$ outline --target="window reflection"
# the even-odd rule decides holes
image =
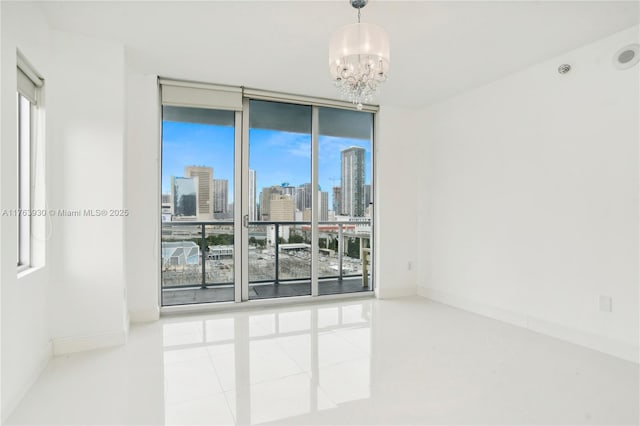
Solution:
[[[169,322],[163,328],[166,422],[182,422],[193,418],[196,412],[209,417],[196,419],[201,423],[215,423],[214,418],[224,419],[226,414],[236,424],[255,424],[299,417],[321,410],[336,408],[338,404],[370,397],[371,347],[371,303],[366,302],[347,305],[290,309],[285,312],[238,313],[217,318]],[[211,401],[211,406],[198,405],[203,399]],[[218,404],[222,395],[227,406]],[[184,406],[191,406],[195,411],[188,412]],[[209,407],[217,407],[214,413]]]

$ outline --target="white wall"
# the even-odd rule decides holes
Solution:
[[[69,352],[125,342],[128,324],[126,307],[124,253],[124,216],[111,216],[112,210],[124,209],[125,73],[123,46],[58,31],[51,32],[55,62],[50,75],[48,122],[52,132],[49,144],[51,174],[50,203],[53,208],[105,210],[109,216],[53,217],[52,241],[55,248],[50,255],[53,273],[50,310],[51,332],[56,353]]]
[[[2,420],[14,408],[44,367],[52,354],[47,323],[47,288],[49,284],[50,268],[42,257],[47,229],[39,229],[34,233],[38,268],[18,276],[16,266],[17,218],[0,215],[0,261],[1,315],[1,352]],[[17,142],[16,79],[16,48],[20,50],[40,74],[47,75],[50,69],[50,47],[47,24],[40,10],[28,4],[1,2],[1,76],[0,80],[1,96],[0,115],[1,119],[0,178],[0,210],[17,209],[16,175],[17,171]],[[37,176],[35,192],[43,194],[44,175]],[[38,170],[43,173],[44,152],[39,148]],[[42,200],[38,198],[38,203],[34,207],[41,207]],[[39,225],[48,226],[43,220]]]
[[[36,208],[81,210],[81,217],[60,217],[57,213],[39,223],[34,238],[37,252],[35,269],[19,276],[16,272],[16,252],[17,228],[15,218],[0,215],[0,240],[2,315],[2,419],[6,418],[41,372],[52,353],[63,353],[109,345],[124,343],[128,326],[125,277],[124,217],[92,217],[85,214],[84,209],[122,209],[125,205],[124,181],[125,177],[125,60],[124,47],[76,35],[50,30],[39,8],[25,2],[2,2],[2,57],[1,92],[2,145],[0,151],[0,205],[3,210],[17,208],[16,183],[16,139],[16,47],[22,52],[45,80],[42,108],[45,118],[44,147],[38,147],[34,168],[36,175]],[[43,196],[46,179],[46,204]]]
[[[420,160],[415,153],[420,142],[417,130],[418,126],[416,112],[408,109],[387,106],[382,108],[377,117],[375,155],[376,168],[375,195],[374,201],[376,230],[375,243],[376,292],[379,298],[388,298],[412,295],[416,293],[417,232],[418,183]]]
[[[544,332],[631,360],[638,360],[638,212],[639,67],[624,71],[614,69],[611,58],[621,46],[638,41],[638,26],[535,66],[420,112],[422,155],[427,164],[421,169],[420,248],[419,294]],[[614,298],[612,313],[599,311],[600,294]],[[557,67],[566,62],[574,67],[567,75],[559,75]]]
[[[127,178],[126,193],[126,204],[130,212],[125,224],[126,237],[125,250],[129,313],[133,322],[150,321],[159,319],[160,246],[159,248],[160,164],[160,103],[157,76],[151,75],[142,75],[128,69],[127,76],[127,130],[126,167]]]

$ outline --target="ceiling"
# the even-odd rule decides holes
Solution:
[[[355,22],[356,13],[347,0],[331,1],[236,1],[117,1],[111,2],[77,1],[63,2],[49,1],[39,3],[52,28],[125,44],[130,66],[139,71],[169,77],[334,98],[338,96],[328,73],[328,44],[331,32],[340,26]],[[425,106],[496,79],[639,23],[639,2],[593,1],[393,1],[371,0],[362,13],[364,22],[376,23],[386,29],[391,39],[391,67],[390,78],[378,100],[380,104],[413,107]]]

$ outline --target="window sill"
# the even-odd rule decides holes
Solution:
[[[18,267],[17,275],[17,279],[19,280],[43,268],[42,266],[23,265]]]

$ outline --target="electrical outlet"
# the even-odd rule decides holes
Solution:
[[[412,261],[408,261],[407,265],[407,269],[410,271],[411,271],[413,266],[413,262]]]
[[[599,302],[600,311],[605,312],[612,312],[612,297],[604,295],[600,295]]]

